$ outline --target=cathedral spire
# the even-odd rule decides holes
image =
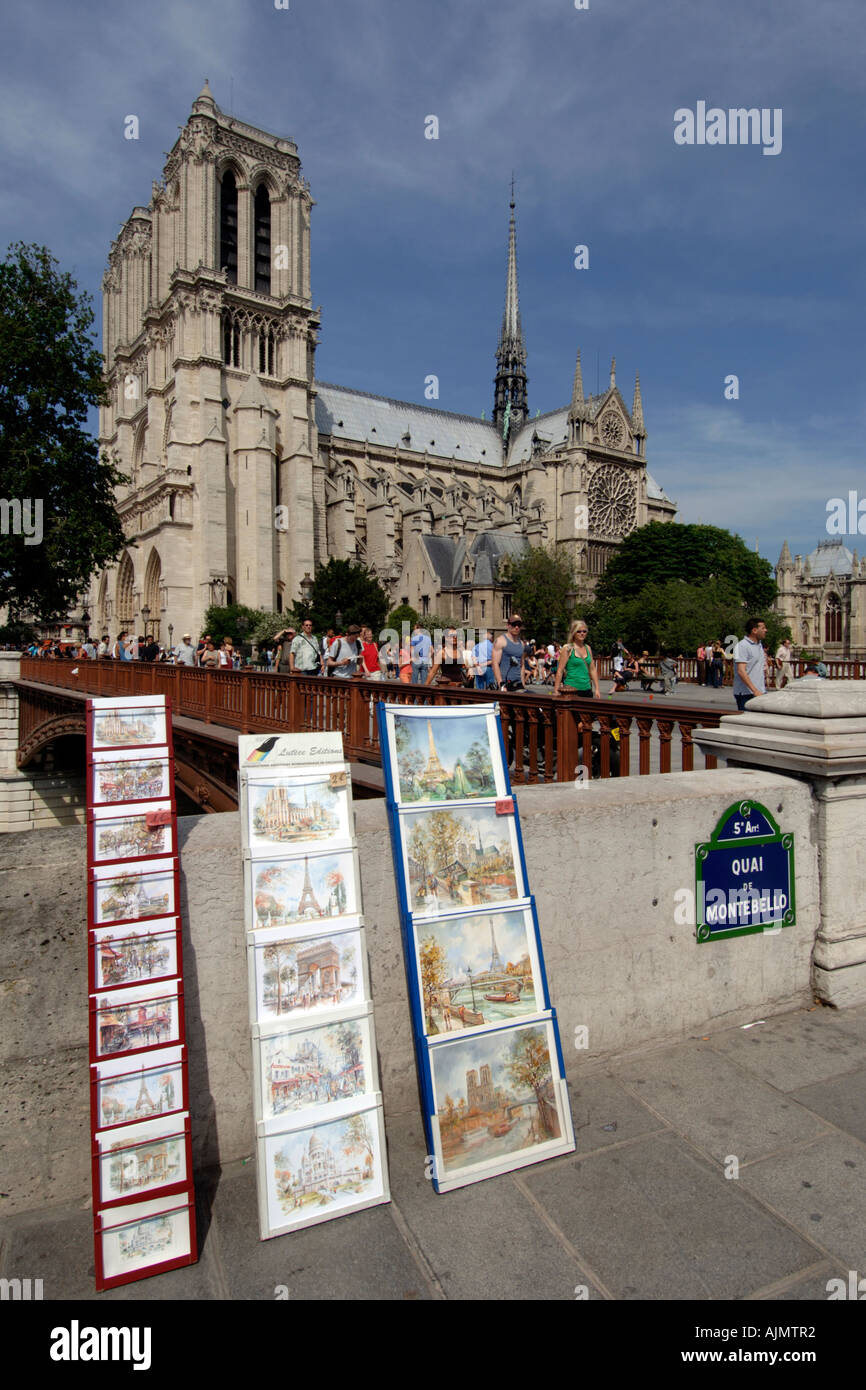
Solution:
[[[584,396],[582,377],[581,355],[578,348],[574,376],[572,396],[568,419],[579,420],[585,417],[586,404]]]
[[[493,415],[493,422],[502,430],[505,441],[523,424],[528,415],[527,396],[526,351],[520,318],[518,290],[514,191],[512,178],[510,208],[509,237],[505,305],[496,356],[497,366]]]
[[[616,384],[616,359],[614,355],[611,360],[610,377],[610,389],[614,388]]]
[[[645,428],[642,407],[639,373],[636,376],[632,412],[632,421],[636,433],[643,433]]]

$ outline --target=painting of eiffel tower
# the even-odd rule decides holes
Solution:
[[[493,796],[498,792],[493,763],[490,722],[488,716],[449,715],[426,718],[401,713],[394,715],[393,746],[401,798],[406,801],[449,801]]]
[[[324,915],[315,896],[309,874],[309,859],[305,855],[304,862],[304,884],[298,904],[297,916],[302,918],[308,911],[320,917]]]

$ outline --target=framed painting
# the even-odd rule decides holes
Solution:
[[[194,1202],[184,1194],[175,1198],[166,1197],[116,1206],[95,1213],[95,1233],[96,1288],[102,1290],[196,1262]]]
[[[572,1122],[553,1018],[540,1021],[526,1022],[431,1043],[428,1049],[432,1106],[431,1127],[435,1158],[434,1184],[439,1193],[574,1150]]]
[[[137,749],[170,744],[170,726],[167,719],[166,700],[164,696],[100,698],[87,701],[88,752],[104,749]]]
[[[121,865],[93,866],[90,872],[91,904],[91,926],[143,920],[175,915],[178,910],[178,859],[167,859],[144,861],[128,867]]]
[[[104,994],[98,993],[90,998],[91,1059],[143,1052],[166,1044],[184,1041],[183,1031],[182,980],[160,981],[127,989],[117,989]]]
[[[507,797],[510,791],[497,705],[473,705],[458,707],[403,706],[379,703],[380,731],[388,778],[388,798],[398,806]]]
[[[136,925],[97,928],[90,932],[90,993],[103,990],[177,976],[180,972],[180,918],[174,917]]]
[[[258,1139],[258,1170],[261,1235],[265,1239],[389,1201],[382,1108],[374,1104],[339,1119],[264,1136]]]
[[[338,1011],[342,1014],[363,1007],[368,994],[367,961],[359,919],[352,921],[341,920],[330,933],[324,927],[311,934],[291,933],[280,927],[253,932],[250,944],[250,1019],[264,1027],[302,1022]]]
[[[362,1098],[376,1093],[375,1056],[371,1014],[288,1031],[265,1034],[260,1029],[253,1041],[256,1112],[262,1127],[260,1132],[271,1132],[303,1117],[306,1112],[320,1112],[322,1118],[335,1118],[356,1108]]]
[[[154,1118],[176,1115],[189,1109],[188,1082],[183,1045],[176,1045],[155,1050],[143,1055],[134,1066],[126,1056],[108,1057],[91,1064],[91,1110],[93,1131],[112,1129]]]
[[[131,1200],[163,1190],[166,1196],[170,1188],[177,1191],[187,1183],[191,1175],[190,1124],[188,1114],[152,1119],[117,1130],[97,1133],[94,1137],[94,1188],[100,1207]]]
[[[508,814],[498,814],[494,803],[453,803],[448,806],[399,811],[399,837],[405,899],[408,912],[428,917],[452,909],[502,905],[528,896],[520,837],[513,806]]]
[[[532,905],[495,910],[482,910],[469,913],[444,913],[435,918],[413,918],[416,1006],[421,1031],[428,1037],[471,1031],[544,1013],[549,1006]]]
[[[119,803],[170,800],[173,793],[172,764],[167,747],[157,747],[144,757],[138,749],[94,752],[89,768],[92,804],[96,806],[105,804],[114,805]]]
[[[350,782],[346,766],[328,772],[284,773],[274,770],[248,771],[241,779],[241,822],[249,850],[256,855],[272,855],[282,848],[287,850],[349,848],[353,842]]]
[[[88,856],[90,864],[127,862],[139,859],[153,859],[176,854],[176,845],[173,806],[170,802],[134,803],[124,807],[102,806],[88,811]]]
[[[316,924],[325,925],[359,913],[360,895],[358,873],[357,850],[302,853],[286,858],[244,859],[248,929],[294,926],[301,930],[311,930]]]

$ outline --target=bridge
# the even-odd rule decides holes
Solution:
[[[15,740],[14,767],[21,773],[42,767],[46,750],[80,745],[80,772],[84,769],[85,703],[88,697],[165,695],[171,704],[178,790],[200,811],[219,812],[237,808],[237,742],[239,734],[337,731],[342,735],[356,795],[379,795],[384,789],[376,714],[376,702],[441,705],[489,704],[491,694],[455,686],[416,687],[397,681],[348,680],[247,670],[213,671],[161,663],[53,660],[2,653],[2,682],[7,694],[5,724],[8,769],[11,739]],[[555,697],[551,691],[536,687],[526,692],[498,692],[513,785],[572,781],[581,762],[585,778],[634,775],[695,769],[694,729],[717,726],[724,708],[706,708],[667,697],[653,705],[640,697],[617,696],[614,704],[575,695]],[[700,766],[714,767],[715,758],[698,755]],[[17,728],[13,728],[13,704],[17,704]]]

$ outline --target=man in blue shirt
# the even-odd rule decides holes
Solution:
[[[475,666],[475,672],[474,687],[479,690],[493,689],[497,686],[492,668],[492,643],[490,630],[486,630],[482,639],[474,646],[472,655]]]
[[[421,627],[420,623],[416,622],[411,640],[412,658],[412,684],[425,685],[430,669],[432,654],[432,640],[428,632]]]

